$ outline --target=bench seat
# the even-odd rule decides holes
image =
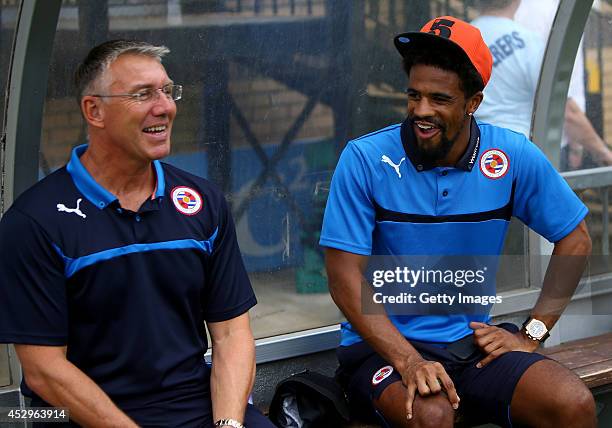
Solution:
[[[539,352],[559,362],[574,372],[587,386],[595,394],[607,391],[612,389],[612,332],[604,335],[572,341],[554,347],[541,349]]]

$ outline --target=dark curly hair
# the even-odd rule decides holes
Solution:
[[[414,65],[425,65],[434,67],[456,73],[459,78],[461,88],[466,98],[469,98],[478,92],[484,90],[484,84],[481,76],[465,55],[453,49],[446,49],[443,51],[434,52],[430,51],[426,52],[422,50],[417,50],[403,57],[403,67],[408,77],[411,69]]]

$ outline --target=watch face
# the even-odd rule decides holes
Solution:
[[[539,339],[544,336],[547,332],[547,328],[543,322],[535,319],[532,319],[528,324],[526,327],[527,332],[532,336],[537,339]]]

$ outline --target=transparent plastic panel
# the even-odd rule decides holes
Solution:
[[[356,91],[351,82],[350,45],[352,24],[350,3],[319,0],[272,1],[110,0],[106,1],[63,2],[55,40],[41,142],[40,177],[45,176],[66,163],[73,146],[86,142],[86,128],[79,111],[71,81],[74,68],[90,48],[106,39],[129,38],[165,45],[172,51],[163,62],[171,78],[184,86],[172,137],[172,152],[166,161],[214,182],[223,189],[232,208],[243,258],[260,303],[251,311],[256,338],[270,336],[338,323],[343,318],[327,293],[322,250],[318,245],[318,236],[330,178],[339,150],[350,136],[349,100]]]
[[[329,296],[322,248],[317,244],[331,177],[340,153],[348,140],[404,120],[406,113],[406,77],[392,39],[400,32],[418,30],[429,18],[449,14],[471,21],[481,14],[472,1],[422,0],[145,0],[64,1],[55,39],[41,141],[40,178],[67,163],[71,148],[86,141],[86,130],[77,105],[71,81],[75,66],[91,47],[105,40],[117,38],[139,39],[169,47],[172,53],[163,61],[172,80],[185,86],[172,135],[173,148],[168,162],[215,182],[224,191],[233,211],[242,255],[260,303],[251,311],[256,338],[260,338],[338,323],[344,319]],[[518,266],[500,267],[508,273],[498,283],[499,290],[527,287],[527,267],[520,261]],[[525,254],[524,229],[520,224],[511,226],[505,254]]]
[[[590,213],[587,222],[593,242],[593,254],[607,256],[594,258],[591,269],[594,274],[608,274],[612,269],[612,264],[609,260],[610,250],[610,189],[612,181],[608,176],[599,176],[596,171],[583,170],[611,164],[601,160],[608,159],[602,153],[607,155],[612,137],[612,32],[610,25],[612,18],[612,5],[607,1],[595,1],[591,10],[583,38],[585,107],[586,114],[595,134],[585,132],[586,136],[595,135],[602,137],[598,140],[606,145],[605,151],[596,152],[587,149],[587,145],[583,145],[585,149],[572,152],[582,171],[579,179],[586,183],[594,183],[587,188],[580,190],[581,197],[589,207]],[[583,139],[589,143],[597,140],[593,138]]]
[[[560,170],[565,171],[579,170],[612,165],[612,151],[609,143],[611,135],[606,134],[604,114],[605,109],[603,84],[605,80],[604,60],[606,47],[610,42],[610,31],[608,22],[610,18],[610,2],[595,0],[578,49],[569,85],[563,134],[560,144]],[[515,17],[517,22],[540,36],[546,42],[550,33],[559,4],[559,0],[522,0]]]

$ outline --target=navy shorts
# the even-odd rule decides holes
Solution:
[[[424,359],[441,363],[452,380],[460,398],[459,414],[461,419],[473,424],[494,423],[503,427],[511,427],[510,404],[514,390],[523,373],[533,364],[547,358],[541,354],[514,351],[502,355],[483,368],[476,368],[476,364],[485,357],[473,344],[472,339],[465,339],[459,347],[413,341],[409,341]],[[337,374],[337,379],[344,387],[349,399],[351,409],[357,417],[366,421],[377,421],[379,417],[374,407],[372,400],[379,397],[386,387],[395,382],[401,381],[400,375],[364,341],[348,346],[338,348],[337,353],[340,365]],[[498,326],[513,332],[519,331],[514,324],[505,323]],[[466,344],[474,348],[466,352]],[[456,352],[451,353],[448,348]]]

